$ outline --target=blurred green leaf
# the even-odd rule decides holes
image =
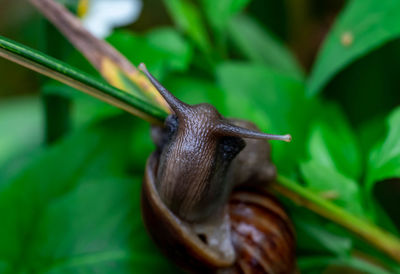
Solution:
[[[209,53],[211,49],[211,45],[208,36],[207,30],[198,8],[191,2],[187,0],[164,0],[164,3],[170,15],[175,23],[179,29],[190,37],[198,47],[201,50],[206,53]]]
[[[202,5],[209,21],[211,25],[218,34],[222,34],[221,33],[226,27],[232,16],[244,9],[251,0],[222,0],[218,1],[208,0],[201,0]]]
[[[213,35],[213,39],[214,43],[222,56],[227,56],[227,28],[230,20],[234,15],[238,13],[245,8],[250,1],[248,0],[222,0],[218,1],[208,0],[201,0],[203,10],[209,23]]]
[[[350,254],[352,246],[352,240],[347,235],[343,236],[330,230],[328,225],[309,213],[301,209],[294,209],[294,213],[292,218],[296,229],[297,241],[298,249],[308,253],[317,254],[333,254],[342,256],[346,256]]]
[[[42,144],[44,140],[43,135],[43,127],[44,127],[41,110],[40,98],[36,97],[19,97],[21,98],[4,100],[0,102],[0,152],[0,167],[13,157],[24,152],[33,151]],[[0,180],[2,176],[5,174],[0,174]]]
[[[159,29],[156,29],[144,35],[140,35],[126,31],[115,31],[108,39],[109,42],[134,64],[145,63],[149,69],[155,74],[158,75],[166,69],[182,71],[186,70],[191,60],[192,50],[190,46],[175,30],[168,28],[163,28]]]
[[[137,265],[140,269],[169,269],[169,264],[149,245],[150,241],[144,232],[139,211],[139,180],[123,179],[128,164],[126,151],[131,137],[129,133],[131,125],[127,120],[118,118],[104,122],[100,125],[78,132],[44,152],[29,166],[0,188],[0,218],[2,222],[0,229],[0,259],[9,263],[9,272],[49,270],[65,273],[63,269],[73,268],[79,262],[79,268],[106,273],[109,267],[114,267],[121,260],[121,268],[129,272]],[[160,264],[154,264],[155,260]]]
[[[396,108],[389,116],[386,121],[388,130],[385,139],[376,145],[371,151],[369,155],[369,160],[367,169],[366,184],[366,191],[370,202],[369,204],[375,216],[378,220],[378,222],[384,225],[389,229],[393,229],[391,222],[386,216],[380,205],[376,204],[376,199],[374,191],[378,185],[378,182],[382,193],[386,193],[386,202],[392,203],[389,209],[389,214],[392,213],[392,221],[399,222],[398,213],[399,204],[398,197],[398,190],[400,179],[400,108]],[[398,222],[397,224],[398,228],[400,225]]]
[[[209,103],[216,107],[221,114],[225,114],[226,110],[226,93],[215,83],[210,81],[210,80],[198,77],[186,76],[175,77],[173,74],[164,81],[164,85],[175,95],[181,100],[189,104]]]
[[[241,15],[231,19],[229,26],[229,33],[240,52],[250,60],[256,63],[263,63],[282,72],[301,79],[303,74],[293,55],[291,53],[285,46],[264,27],[259,24],[249,16]]]
[[[37,224],[37,232],[29,250],[28,265],[34,265],[33,269],[39,270],[43,268],[50,273],[80,272],[113,273],[130,273],[134,272],[147,273],[161,272],[166,273],[176,273],[176,269],[161,255],[152,243],[142,223],[140,213],[140,199],[141,187],[140,178],[119,178],[114,176],[103,178],[90,178],[81,182],[77,188],[60,198],[55,200],[48,206]]]
[[[89,95],[82,93],[71,87],[65,85],[61,83],[54,81],[48,81],[43,85],[42,92],[44,94],[57,94],[69,98],[73,98],[73,106],[71,112],[72,127],[77,128],[94,122],[99,121],[105,118],[115,116],[124,112],[119,109],[104,102],[98,100],[94,98]]]
[[[400,102],[400,94],[398,91],[399,81],[397,71],[400,71],[400,39],[396,39],[371,52],[366,55],[361,57],[341,70],[324,89],[324,97],[339,103],[354,126],[358,127],[363,123],[377,119],[382,118],[381,125],[384,117],[393,109],[398,106],[398,102]]]
[[[400,178],[400,108],[397,109],[391,113],[387,120],[388,131],[385,140],[371,151],[369,159],[367,182],[366,186],[369,193],[376,182],[389,178]]]
[[[291,173],[296,170],[298,165],[297,160],[304,155],[304,147],[310,121],[312,117],[313,106],[315,102],[304,97],[304,86],[303,82],[295,78],[279,72],[266,66],[253,64],[227,62],[219,66],[217,72],[217,79],[226,94],[227,106],[226,114],[231,117],[247,119],[257,124],[263,131],[276,134],[281,134],[290,133],[294,139],[290,144],[279,142],[271,142],[273,148],[272,152],[273,158],[280,172],[287,173]]]
[[[193,55],[192,48],[186,40],[175,30],[171,28],[159,28],[151,31],[146,34],[146,39],[148,46],[157,50],[163,53],[163,57],[158,60],[159,62],[163,62],[166,67],[171,70],[182,71],[186,71],[190,64]],[[138,58],[146,58],[147,56],[138,55],[137,59]]]
[[[341,110],[337,105],[324,103],[318,111],[319,116],[312,124],[307,147],[309,159],[300,165],[301,171],[306,184],[311,190],[321,194],[323,197],[330,198],[337,204],[359,216],[364,216],[365,214],[362,206],[363,202],[358,181],[361,175],[362,169],[361,153],[354,133],[345,116]]]
[[[16,258],[20,250],[23,246],[24,235],[31,229],[30,225],[34,222],[36,211],[38,212],[53,198],[61,195],[70,189],[74,187],[78,178],[85,176],[85,172],[95,172],[92,168],[96,167],[92,160],[94,156],[103,157],[107,156],[102,154],[111,153],[110,146],[104,147],[105,151],[100,149],[105,143],[106,133],[98,129],[89,131],[73,136],[69,138],[61,144],[53,147],[42,154],[28,167],[1,188],[0,197],[0,202],[2,225],[0,228],[0,242],[9,244],[1,245],[0,250],[0,258]],[[106,169],[101,169],[103,171],[112,169],[116,160],[113,156],[105,164]],[[14,211],[19,209],[21,209],[17,215]],[[117,162],[118,167],[121,162]]]
[[[151,125],[148,123],[139,119],[135,119],[133,127],[132,136],[130,140],[129,153],[131,155],[130,164],[130,171],[140,174],[144,174],[144,169],[147,159],[152,152],[155,151],[155,145],[152,140],[151,135]]]
[[[339,273],[337,272],[346,273],[357,273],[382,274],[388,274],[393,272],[385,270],[379,266],[357,257],[353,256],[344,257],[322,256],[306,256],[308,257],[299,258],[298,262],[300,270],[304,273]]]
[[[320,92],[330,79],[343,68],[355,60],[400,35],[400,25],[397,20],[400,16],[400,2],[396,0],[384,0],[380,1],[370,0],[358,1],[352,0],[338,17],[337,21],[328,35],[319,54],[315,65],[314,66],[308,83],[307,90],[308,95],[314,95]]]
[[[0,187],[7,182],[12,177],[19,173],[22,168],[26,165],[38,154],[44,149],[44,125],[41,107],[40,97],[20,97],[3,100],[0,104]]]
[[[315,159],[307,162],[301,163],[300,168],[307,187],[311,190],[330,200],[349,211],[359,216],[364,216],[365,214],[362,205],[361,192],[358,183],[352,179],[347,177],[339,172],[334,168],[325,166],[317,160]]]
[[[378,142],[382,142],[385,137],[383,133],[386,132],[385,117],[379,116],[375,116],[373,119],[361,124],[357,131],[359,137],[361,150],[364,156],[368,155],[373,148]],[[364,167],[365,165],[368,157],[364,157]]]
[[[359,180],[362,170],[361,153],[355,134],[341,109],[337,105],[324,103],[318,111],[319,116],[313,124],[310,131],[309,141],[307,146],[309,155],[312,160],[317,162],[324,166],[342,173],[347,177],[355,180]]]

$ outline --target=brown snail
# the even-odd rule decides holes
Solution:
[[[142,70],[167,102],[175,114],[167,117],[164,128],[154,128],[152,135],[158,149],[148,158],[142,192],[142,213],[145,224],[152,238],[168,257],[187,271],[201,273],[292,273],[296,271],[294,249],[295,244],[294,233],[290,220],[278,202],[265,191],[265,186],[276,177],[275,168],[268,157],[270,148],[267,139],[290,140],[290,135],[280,136],[260,133],[254,125],[246,121],[227,119],[221,116],[213,106],[206,104],[190,106],[180,101],[170,93],[141,65]],[[30,0],[88,59],[107,80],[109,76],[104,68],[104,61],[111,62],[129,75],[136,75],[136,68],[118,52],[108,44],[95,38],[83,28],[77,19],[62,6],[51,0]],[[109,98],[107,94],[98,94],[88,93],[137,115],[136,110]]]
[[[174,113],[167,117],[164,128],[154,128],[152,134],[158,149],[148,158],[142,192],[142,213],[145,224],[152,238],[168,257],[187,271],[198,273],[296,273],[295,253],[295,236],[290,220],[276,199],[265,191],[265,185],[276,177],[275,168],[268,157],[270,148],[266,140],[272,139],[290,141],[290,135],[279,136],[260,133],[251,122],[223,118],[214,107],[208,104],[190,105],[181,102],[162,86],[147,70],[142,63],[140,68],[168,103]]]

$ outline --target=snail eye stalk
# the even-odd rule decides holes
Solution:
[[[276,135],[263,133],[241,127],[228,124],[220,124],[217,130],[217,133],[228,136],[237,137],[256,139],[274,140],[278,140],[287,142],[291,142],[292,138],[290,134],[282,135]]]
[[[140,63],[139,68],[146,76],[162,96],[167,102],[168,104],[175,113],[179,116],[184,114],[185,110],[189,109],[191,106],[181,101],[177,98],[160,83],[147,69],[144,63]]]

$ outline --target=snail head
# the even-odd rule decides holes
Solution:
[[[225,179],[227,170],[231,162],[235,157],[245,146],[244,138],[253,138],[257,139],[290,141],[290,135],[271,135],[233,125],[217,111],[215,107],[209,104],[188,105],[178,99],[164,87],[149,73],[144,64],[140,64],[140,68],[164,98],[174,113],[168,116],[164,124],[163,137],[163,144],[157,170],[156,187],[162,200],[171,211],[179,217],[188,222],[196,222],[206,219],[222,207],[226,201],[233,186],[228,185]]]

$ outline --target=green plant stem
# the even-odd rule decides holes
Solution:
[[[154,124],[161,124],[167,115],[164,111],[146,101],[112,86],[99,79],[95,78],[56,59],[17,43],[4,37],[0,36],[0,56],[7,59],[68,85],[99,99],[124,110],[130,113],[140,117]]]
[[[398,262],[400,262],[400,239],[369,222],[353,215],[334,204],[324,199],[318,195],[308,190],[299,184],[281,175],[277,179],[277,183],[273,185],[273,189],[282,195],[288,198],[297,204],[303,206],[312,211],[336,223],[360,237],[386,254]]]

